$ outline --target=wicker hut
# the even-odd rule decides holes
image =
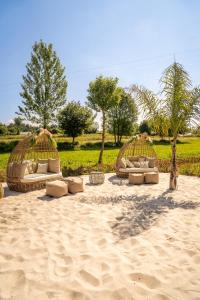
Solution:
[[[157,163],[157,157],[155,152],[147,135],[141,135],[137,137],[135,137],[122,146],[119,152],[116,163],[116,174],[120,177],[127,178],[130,172],[131,173],[141,173],[154,172],[158,172]]]
[[[61,178],[62,175],[60,171],[60,161],[55,141],[54,141],[50,132],[45,129],[43,129],[37,136],[33,135],[29,135],[19,142],[12,152],[9,159],[7,169],[7,181],[8,187],[12,190],[21,192],[25,192],[44,188],[47,181],[57,180],[55,179]]]

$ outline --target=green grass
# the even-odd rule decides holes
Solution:
[[[180,143],[177,144],[177,156],[181,158],[192,157],[200,157],[200,137],[195,137],[187,138],[189,137],[185,137],[183,138],[179,138]],[[155,145],[153,146],[159,158],[163,159],[170,158],[171,156],[171,145],[169,144],[164,144],[162,145]]]
[[[61,151],[60,155],[62,166],[67,166],[72,168],[76,168],[80,166],[85,166],[83,167],[91,166],[96,164],[98,160],[99,150],[71,150],[67,151]],[[196,157],[200,157],[200,137],[192,137],[188,138],[184,137],[179,139],[180,143],[177,146],[177,156],[181,158]],[[162,144],[156,144],[153,146],[157,154],[159,159],[169,159],[171,154],[171,145],[164,143]],[[118,155],[119,149],[110,149],[104,151],[104,157],[103,155],[104,164],[114,164]],[[82,143],[86,142],[91,141],[95,142],[100,140],[100,134],[94,135],[85,135],[76,139]],[[5,171],[7,163],[9,156],[9,152],[4,154],[0,154],[0,169]],[[63,137],[56,137],[57,140]],[[108,136],[110,141],[112,136]]]

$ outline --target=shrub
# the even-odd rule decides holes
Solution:
[[[57,147],[58,151],[70,150],[74,150],[74,149],[78,148],[79,144],[79,142],[75,141],[77,142],[72,143],[68,142],[57,142]]]
[[[5,153],[10,152],[14,149],[18,142],[17,140],[13,140],[15,141],[5,142],[0,142],[0,153]]]

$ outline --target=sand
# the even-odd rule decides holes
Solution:
[[[195,300],[200,299],[200,206],[200,178],[180,176],[178,181],[179,185],[178,190],[171,193],[168,190],[169,174],[160,174],[160,183],[155,185],[129,186],[126,180],[119,180],[112,174],[107,174],[105,183],[100,186],[92,186],[88,184],[88,177],[84,176],[85,186],[85,192],[56,199],[45,196],[45,190],[36,191],[25,194],[13,192],[6,190],[6,197],[0,200],[0,300],[32,300],[60,299],[93,300],[127,300],[131,299],[154,300]]]

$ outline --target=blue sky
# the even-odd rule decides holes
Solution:
[[[190,74],[194,84],[200,84],[200,1],[195,0],[105,0],[10,0],[0,0],[0,122],[7,122],[13,118],[21,101],[19,94],[26,63],[30,60],[31,48],[33,43],[41,39],[53,43],[62,63],[66,68],[66,74],[68,82],[68,100],[80,100],[83,104],[87,96],[88,83],[100,74],[119,77],[121,86],[128,86],[132,83],[142,84],[155,91],[159,91],[158,81],[165,67],[172,63],[174,54],[177,61],[183,64]]]

